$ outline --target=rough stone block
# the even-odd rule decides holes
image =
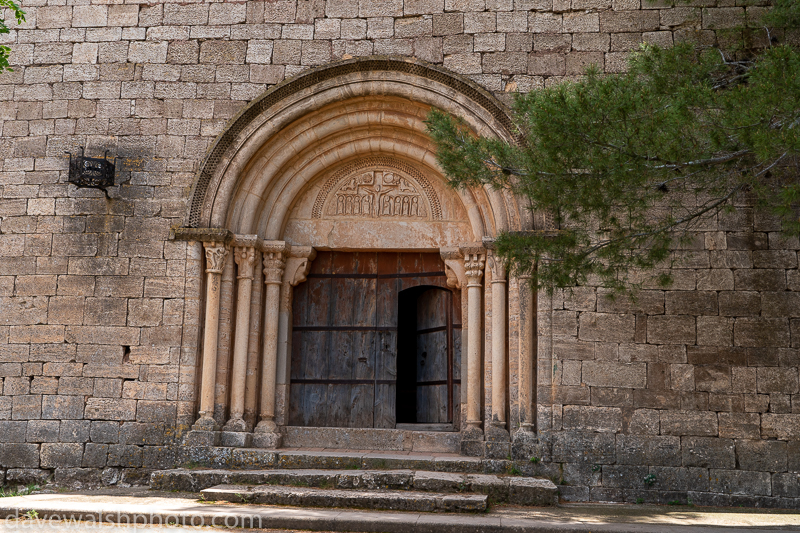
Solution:
[[[673,436],[652,436],[618,435],[616,439],[616,458],[618,464],[666,466],[682,466],[680,438]]]
[[[413,487],[418,490],[440,492],[458,492],[463,490],[466,485],[466,478],[464,474],[459,474],[440,472],[435,472],[417,471],[413,476]]]
[[[108,445],[104,444],[86,443],[81,466],[87,468],[103,468],[106,466],[108,453]]]
[[[731,390],[731,367],[728,365],[695,365],[695,386],[697,391],[716,392],[727,392]]]
[[[61,422],[59,434],[59,440],[62,442],[69,442],[84,443],[90,441],[90,434],[91,422],[86,420],[65,420]]]
[[[531,505],[535,506],[554,505],[558,504],[558,490],[555,484],[548,480],[525,478],[509,478],[509,503],[521,505]]]
[[[661,434],[666,435],[682,435],[715,436],[718,434],[718,423],[717,414],[713,412],[683,411],[666,411],[661,413],[660,424]]]
[[[27,442],[37,443],[48,442],[59,442],[59,432],[60,422],[56,420],[32,420],[28,422],[26,438]]]
[[[710,468],[716,468],[731,469],[736,467],[736,460],[734,452],[734,442],[730,439],[725,439],[702,437],[684,437],[681,442],[682,446],[683,466]]]
[[[621,431],[623,426],[623,421],[622,410],[618,408],[610,407],[574,406],[564,406],[563,411],[563,429],[570,430],[582,429],[586,431],[597,432],[608,432],[615,433]]]
[[[789,320],[785,318],[737,318],[734,327],[734,342],[735,346],[754,347],[788,347],[790,342],[789,327]]]
[[[91,421],[90,438],[93,443],[100,443],[113,444],[118,442],[119,438],[119,430],[120,426],[119,422]]]
[[[581,313],[579,320],[579,331],[578,335],[581,340],[589,341],[612,342],[633,342],[634,329],[635,323],[635,317],[631,315],[621,315],[602,313]]]
[[[771,495],[771,477],[769,473],[765,472],[760,472],[737,470],[720,470],[712,469],[709,472],[710,484],[710,491],[726,494],[757,496],[762,495],[767,496]]]
[[[788,448],[787,443],[783,441],[765,440],[750,440],[736,439],[736,455],[738,467],[743,470],[763,471],[774,472],[783,472],[787,470],[787,454]]]
[[[21,395],[12,397],[12,408],[11,406],[12,419],[17,420],[28,420],[41,418],[42,396],[38,395]]]
[[[108,466],[119,466],[129,468],[138,468],[142,466],[142,448],[138,446],[116,444],[112,444],[108,446],[108,455],[107,462]]]
[[[220,445],[226,447],[249,448],[251,444],[252,437],[252,433],[233,431],[220,431]]]
[[[7,473],[5,477],[7,485],[11,486],[20,485],[31,485],[31,484],[43,486],[49,482],[51,474],[49,470],[43,470],[36,468],[11,468],[5,472]]]
[[[642,388],[646,386],[647,373],[646,363],[622,363],[590,361],[584,361],[582,367],[582,378],[585,383],[590,386],[609,387]]]
[[[42,418],[59,420],[72,419],[82,419],[84,414],[84,400],[83,396],[71,396],[45,395],[42,401]]]
[[[553,462],[569,462],[573,463],[588,462],[600,464],[611,463],[615,461],[615,439],[613,433],[585,433],[578,431],[565,431],[555,435],[553,442],[552,457]]]
[[[104,398],[89,398],[86,402],[85,414],[86,418],[96,420],[135,420],[136,416],[136,400],[131,400]]]
[[[70,467],[80,467],[82,461],[83,451],[83,444],[75,443],[45,443],[41,445],[41,466],[45,468]]]
[[[795,473],[788,474],[786,473],[775,473],[772,478],[772,494],[775,496],[787,498],[800,498],[800,477]]]
[[[692,316],[684,316],[649,316],[647,322],[647,342],[657,344],[695,344],[696,340],[696,319]]]

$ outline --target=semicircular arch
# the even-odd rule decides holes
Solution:
[[[454,230],[445,224],[438,232],[452,235],[433,240],[423,249],[454,238],[471,241],[496,235],[498,231],[532,229],[532,215],[512,195],[488,188],[455,190],[448,187],[435,161],[434,148],[425,131],[424,118],[433,106],[462,117],[475,133],[514,142],[513,125],[506,109],[496,98],[472,82],[438,67],[407,58],[371,57],[343,61],[308,71],[270,89],[235,116],[214,142],[197,175],[193,188],[188,227],[224,227],[238,234],[256,234],[265,239],[283,240],[287,233],[297,235],[302,223],[292,221],[314,219],[313,207],[319,200],[320,191],[335,173],[356,172],[360,159],[382,157],[403,171],[391,172],[391,165],[369,178],[360,177],[359,200],[367,205],[366,190],[381,206],[369,204],[376,217],[395,211],[431,220],[432,205],[439,202],[446,223],[461,224],[469,230]],[[357,222],[365,206],[347,207],[346,185],[344,191],[335,191],[351,227]],[[334,231],[323,224],[314,231]],[[381,184],[388,179],[383,189],[392,189],[381,196]],[[379,180],[368,187],[368,180]],[[405,187],[406,194],[397,193]]]

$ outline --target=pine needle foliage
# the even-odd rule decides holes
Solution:
[[[13,15],[18,25],[25,21],[25,13],[18,4],[11,0],[0,0],[0,35],[11,33],[6,23],[4,12],[7,10]],[[0,45],[0,73],[6,70],[13,71],[10,67],[8,60],[11,52],[11,48],[5,45]]]
[[[794,0],[777,0],[763,22],[737,29],[736,47],[726,50],[679,44],[668,49],[646,44],[630,56],[626,73],[606,75],[591,67],[582,78],[516,96],[512,110],[519,140],[513,143],[475,136],[464,121],[438,110],[431,111],[426,125],[437,148],[438,162],[453,186],[505,188],[529,203],[530,209],[550,214],[558,231],[499,234],[496,245],[516,273],[532,275],[538,288],[550,290],[589,282],[625,292],[640,286],[642,272],[651,271],[661,285],[669,285],[671,277],[655,267],[669,267],[681,257],[680,248],[688,248],[716,216],[742,201],[755,202],[777,213],[787,234],[800,234],[800,55],[797,48],[774,38],[800,27],[800,4]],[[759,38],[764,45],[754,52],[747,44]]]

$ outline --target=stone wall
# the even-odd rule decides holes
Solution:
[[[202,264],[200,246],[169,240],[170,230],[186,223],[190,192],[203,155],[230,117],[272,85],[309,68],[344,58],[377,54],[411,55],[469,77],[502,98],[578,75],[592,62],[608,73],[623,70],[627,53],[644,40],[666,45],[688,39],[714,44],[717,30],[761,13],[764,8],[728,0],[675,8],[626,0],[291,0],[209,3],[113,3],[85,0],[25,0],[28,22],[0,39],[13,47],[14,72],[0,74],[0,378],[0,467],[8,483],[27,482],[55,473],[56,480],[135,481],[146,471],[175,463],[175,439],[194,421]],[[539,430],[544,444],[533,468],[560,481],[565,499],[683,500],[696,490],[695,502],[795,504],[800,492],[795,472],[800,471],[800,399],[797,395],[800,354],[800,282],[797,239],[782,240],[775,221],[744,206],[699,235],[676,272],[673,290],[646,289],[635,304],[606,300],[602,290],[587,286],[540,302]],[[118,155],[118,186],[104,193],[67,185],[68,151],[77,153],[82,145],[89,155]],[[761,499],[732,498],[729,494],[747,494]]]
[[[552,448],[544,448],[549,460],[560,465],[563,497],[576,500],[649,501],[706,504],[796,507],[800,489],[797,473],[800,469],[800,281],[797,256],[800,240],[782,236],[778,220],[752,208],[741,206],[733,213],[722,213],[684,249],[675,253],[680,262],[672,269],[675,282],[667,292],[650,283],[634,302],[626,298],[610,299],[603,288],[581,287],[546,300],[539,308],[547,334],[552,324],[552,343],[542,338],[540,359],[539,424]]]

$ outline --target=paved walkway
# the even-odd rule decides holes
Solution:
[[[407,513],[238,505],[200,502],[190,494],[157,492],[143,488],[117,488],[83,492],[38,494],[0,499],[0,531],[102,531],[112,533],[134,531],[157,532],[195,530],[194,526],[223,526],[264,530],[272,528],[295,530],[403,533],[409,532],[452,533],[513,533],[524,532],[547,533],[587,532],[644,533],[667,533],[753,531],[800,530],[800,513],[792,511],[635,505],[570,504],[554,508],[530,508],[499,506],[484,514],[471,515]],[[99,521],[130,525],[126,527],[99,526]],[[83,520],[81,524],[60,523],[59,520]],[[147,522],[153,526],[135,527],[129,524]],[[178,529],[170,524],[183,525]]]

